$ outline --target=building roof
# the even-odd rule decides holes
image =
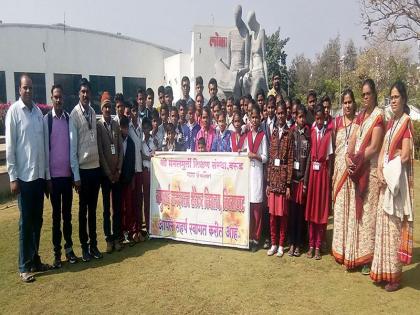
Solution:
[[[119,33],[114,34],[114,33],[105,32],[101,31],[93,30],[69,26],[62,23],[50,25],[35,24],[13,23],[0,23],[0,29],[10,27],[31,28],[48,29],[55,30],[59,30],[75,32],[89,33],[94,34],[116,38],[135,42],[155,47],[156,48],[167,51],[169,53],[175,54],[179,53],[179,51],[163,46],[152,43],[135,38],[123,35]]]

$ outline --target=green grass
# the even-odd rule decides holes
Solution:
[[[415,222],[415,240],[414,263],[404,268],[402,289],[393,293],[387,293],[382,289],[372,284],[369,277],[363,276],[358,272],[347,272],[327,254],[321,261],[310,260],[304,257],[291,258],[286,255],[282,258],[268,257],[262,249],[255,254],[242,250],[204,246],[164,240],[152,240],[114,254],[105,254],[102,260],[72,265],[65,264],[61,270],[49,272],[38,276],[35,283],[25,285],[19,281],[17,269],[18,210],[16,206],[6,208],[3,203],[0,207],[0,308],[1,314],[18,313],[140,313],[144,314],[187,313],[209,314],[222,313],[268,314],[283,313],[405,313],[419,313],[418,306],[420,294],[420,222]],[[51,228],[51,207],[46,200],[41,245],[41,256],[46,262],[52,263]],[[98,213],[98,230],[99,248],[104,249],[103,233],[100,221],[102,207],[99,202]],[[78,243],[76,202],[73,211],[74,224],[73,241]],[[419,209],[420,197],[417,193],[414,208]],[[420,186],[420,176],[416,177],[416,191]],[[416,174],[420,174],[420,164],[416,163]],[[80,248],[75,245],[76,253],[80,256]]]

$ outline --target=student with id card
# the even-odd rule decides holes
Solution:
[[[195,152],[196,136],[200,129],[200,125],[196,122],[196,111],[195,104],[193,103],[188,105],[187,110],[187,123],[183,125],[182,126],[183,138],[184,136],[185,142],[185,150],[188,152]]]
[[[143,164],[142,183],[142,190],[144,198],[144,214],[146,226],[146,238],[148,238],[150,227],[149,223],[150,219],[150,178],[151,158],[154,154],[156,150],[153,140],[150,136],[150,132],[152,128],[152,122],[148,119],[143,119],[142,125],[143,133],[143,140],[141,150],[142,160]]]
[[[103,200],[103,225],[106,243],[106,252],[111,253],[114,249],[118,251],[122,249],[119,242],[119,238],[121,234],[121,187],[119,181],[123,159],[123,149],[120,128],[117,122],[111,118],[111,103],[110,99],[102,97],[101,104],[102,116],[97,123],[98,147],[99,156],[102,173],[101,180],[101,184]],[[111,199],[112,201],[112,221],[111,218]]]
[[[305,106],[301,104],[296,106],[295,125],[293,125],[291,129],[293,140],[293,146],[294,150],[291,195],[289,216],[288,233],[290,247],[288,255],[299,257],[301,254],[301,250],[304,244],[305,226],[305,216],[306,194],[309,176],[310,164],[311,138],[311,133],[310,128],[306,123],[306,118],[307,112]]]
[[[250,174],[249,178],[250,182],[250,190],[249,194],[250,208],[250,250],[254,252],[258,251],[260,236],[261,238],[263,202],[263,166],[267,161],[268,156],[267,147],[267,139],[260,127],[261,123],[261,115],[260,108],[255,105],[250,112],[251,130],[247,133],[245,146],[250,162]]]
[[[286,123],[286,107],[284,102],[280,102],[276,110],[277,120],[270,141],[268,168],[268,176],[266,192],[268,201],[270,220],[271,248],[266,252],[269,257],[277,253],[277,257],[282,257],[284,253],[284,243],[285,243],[288,218],[293,162],[292,134]]]
[[[308,258],[315,257],[316,261],[321,259],[321,245],[324,237],[329,215],[331,187],[330,182],[330,170],[332,166],[332,161],[331,157],[333,153],[332,140],[332,131],[328,127],[324,125],[325,117],[324,109],[322,104],[318,104],[315,109],[315,124],[311,132],[311,148],[308,189],[307,198],[311,202],[307,202],[305,212],[305,218],[308,223],[309,229],[309,249],[307,253]]]

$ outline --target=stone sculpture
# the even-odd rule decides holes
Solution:
[[[249,71],[250,38],[249,31],[245,23],[242,19],[242,8],[239,4],[235,9],[234,14],[236,27],[229,32],[227,46],[227,60],[225,61],[221,58],[215,63],[216,73],[216,78],[218,82],[218,86],[219,90],[223,91],[226,97],[232,95],[236,98],[241,96],[242,92],[243,80],[244,75]]]
[[[268,88],[268,79],[267,66],[265,58],[265,30],[261,28],[260,23],[256,20],[255,11],[249,12],[247,20],[251,35],[250,58],[249,72],[245,74],[243,81],[243,86],[242,93],[245,95],[250,94],[256,100],[256,93],[260,90],[264,90],[265,94],[267,94]]]

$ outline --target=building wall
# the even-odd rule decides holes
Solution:
[[[174,100],[175,102],[182,97],[181,86],[181,80],[184,75],[190,78],[190,84],[192,80],[191,71],[191,54],[181,53],[176,55],[166,58],[164,62],[165,74],[165,79],[166,85],[170,85],[172,87],[174,95]],[[193,98],[194,91],[192,87],[190,94]]]
[[[16,24],[0,24],[0,71],[5,71],[7,98],[10,102],[15,100],[14,87],[14,72],[26,72],[45,73],[47,101],[50,87],[54,82],[54,73],[79,74],[87,78],[92,75],[115,76],[115,92],[122,92],[122,77],[145,77],[147,86],[157,90],[157,86],[164,84],[164,59],[176,53],[174,50],[122,36],[106,33],[59,26],[48,26]]]
[[[204,95],[207,99],[209,97],[208,93],[207,84],[210,79],[215,76],[215,69],[214,65],[216,61],[220,59],[226,60],[227,52],[227,47],[222,47],[214,41],[214,37],[218,34],[218,37],[227,38],[228,32],[234,27],[226,27],[210,25],[195,25],[193,28],[191,50],[191,74],[195,83],[195,77],[202,75],[204,84]]]

